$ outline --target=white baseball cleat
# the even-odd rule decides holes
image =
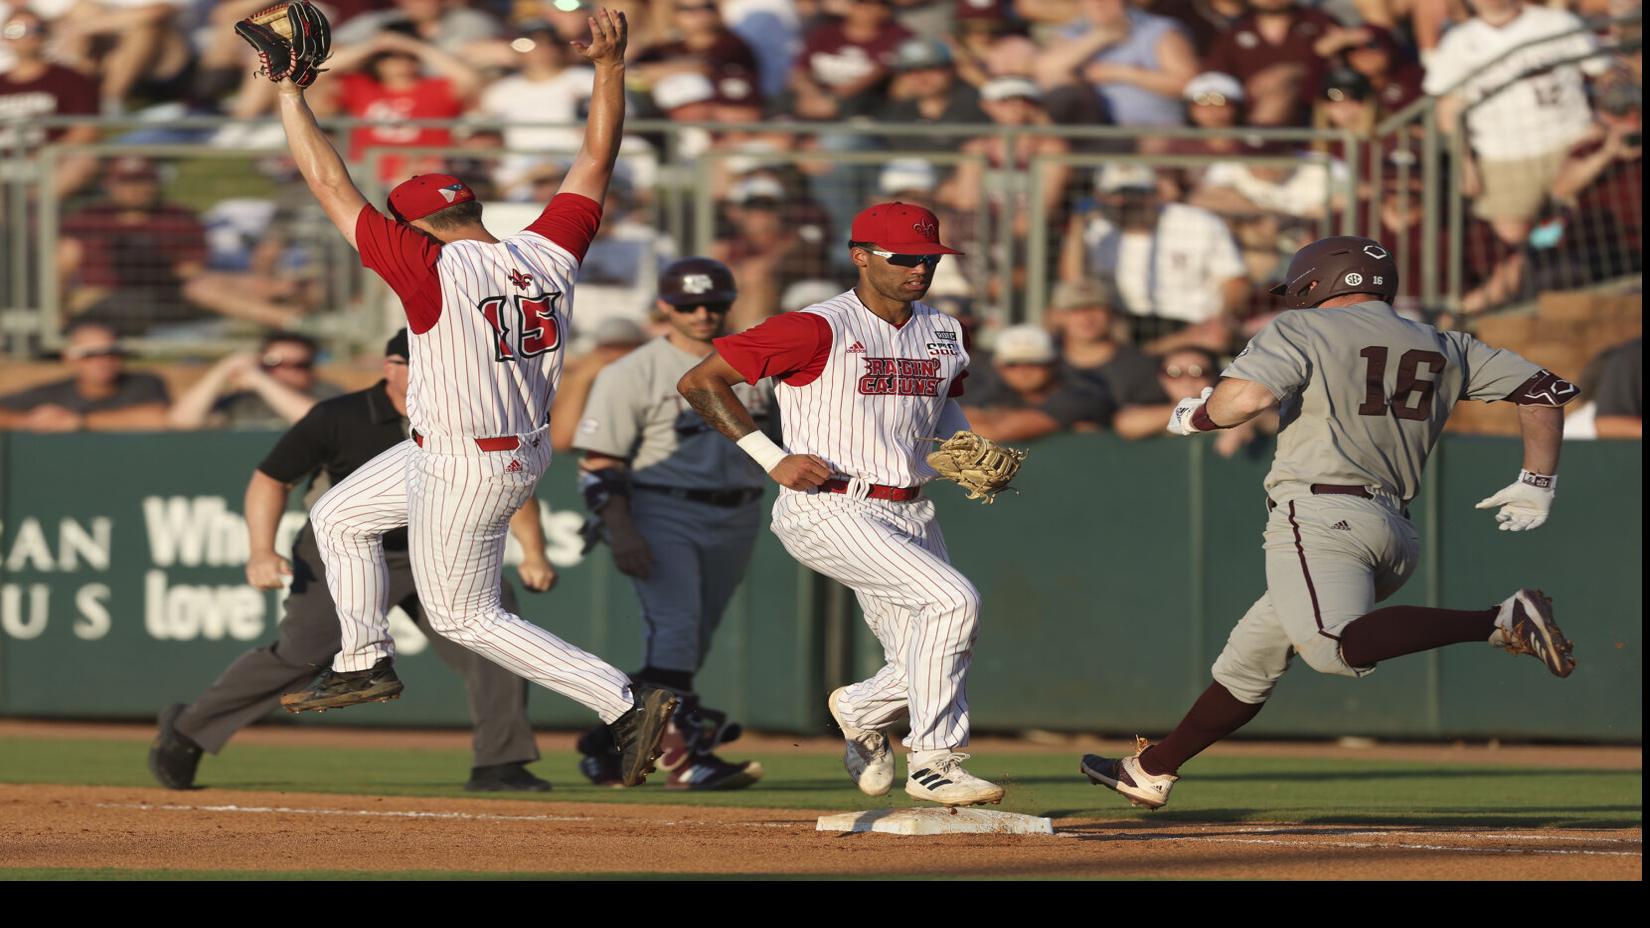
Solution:
[[[908,755],[908,767],[910,774],[906,782],[905,792],[913,798],[940,803],[946,806],[966,806],[989,803],[1000,803],[1004,795],[1004,788],[968,773],[960,764],[971,755],[950,751],[920,763],[917,755]]]
[[[1514,655],[1530,655],[1541,661],[1556,677],[1566,677],[1574,670],[1576,662],[1572,655],[1573,646],[1555,623],[1551,601],[1542,591],[1523,588],[1503,602],[1496,619],[1497,630],[1490,642]]]
[[[1093,784],[1106,786],[1128,799],[1134,806],[1157,810],[1166,804],[1171,790],[1178,777],[1173,775],[1154,775],[1145,771],[1140,764],[1138,758],[1150,744],[1143,738],[1137,737],[1137,751],[1133,756],[1117,759],[1110,759],[1095,755],[1083,755],[1079,770],[1088,777]]]
[[[877,729],[861,730],[848,725],[843,719],[838,707],[838,701],[847,688],[841,687],[832,692],[828,699],[828,710],[845,737],[844,766],[850,777],[862,792],[870,796],[881,796],[890,791],[893,782],[895,763],[886,735]]]

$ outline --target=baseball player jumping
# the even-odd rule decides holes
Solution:
[[[736,443],[783,488],[772,510],[772,528],[790,553],[802,563],[854,589],[868,623],[885,649],[887,663],[874,677],[830,693],[828,707],[846,737],[845,767],[866,795],[883,795],[891,788],[895,764],[884,729],[909,714],[907,794],[951,806],[1001,801],[1003,789],[963,769],[970,729],[965,682],[978,629],[980,598],[973,584],[951,565],[931,501],[922,498],[922,485],[937,474],[921,453],[930,438],[968,429],[968,422],[955,401],[970,358],[960,323],[922,302],[942,255],[959,253],[941,243],[937,220],[929,209],[886,202],[862,211],[851,224],[850,257],[860,272],[857,287],[825,302],[777,316],[748,331],[715,340],[715,351],[681,378],[678,389],[705,420]],[[774,378],[786,450],[761,433],[734,386]]]
[[[711,751],[739,730],[720,712],[701,705],[694,691],[694,677],[703,665],[714,632],[752,557],[767,475],[691,410],[674,388],[681,376],[713,351],[737,292],[733,273],[725,264],[699,256],[670,263],[659,276],[657,306],[671,330],[601,371],[592,387],[574,443],[582,452],[581,483],[589,510],[602,522],[618,568],[633,579],[644,621],[644,666],[631,679],[668,688],[683,696],[657,762],[671,788],[704,790],[741,788],[756,782],[764,772],[758,761],[727,762]],[[618,756],[601,727],[581,738],[581,770],[596,784],[618,783]],[[770,390],[738,383],[733,390],[759,426],[769,421]]]
[[[1491,348],[1464,332],[1441,332],[1398,316],[1389,304],[1398,290],[1397,265],[1384,245],[1345,235],[1308,244],[1293,257],[1284,283],[1273,289],[1290,307],[1259,332],[1226,370],[1219,385],[1178,403],[1167,429],[1180,436],[1236,426],[1277,405],[1283,422],[1273,467],[1265,480],[1270,512],[1264,536],[1267,591],[1237,624],[1212,669],[1213,681],[1172,733],[1154,746],[1141,739],[1136,755],[1119,759],[1085,755],[1080,772],[1145,808],[1163,807],[1183,763],[1256,717],[1295,653],[1320,672],[1362,678],[1383,661],[1456,643],[1480,642],[1540,660],[1556,676],[1567,677],[1575,666],[1569,642],[1555,623],[1550,600],[1537,590],[1521,589],[1493,608],[1463,611],[1409,606],[1372,607],[1401,589],[1418,564],[1419,540],[1406,509],[1418,492],[1425,461],[1458,400],[1515,402],[1523,439],[1523,462],[1517,480],[1476,506],[1495,509],[1503,531],[1530,531],[1545,523],[1555,496],[1564,407],[1578,388],[1507,350]]]
[[[405,525],[417,593],[436,632],[505,668],[590,707],[609,726],[622,754],[622,781],[631,786],[645,779],[677,700],[667,689],[632,683],[623,672],[502,608],[499,593],[507,521],[531,494],[549,462],[548,416],[562,367],[576,272],[600,221],[622,131],[626,20],[604,9],[589,18],[591,41],[573,45],[594,66],[595,77],[584,141],[556,196],[527,229],[499,240],[485,230],[476,196],[464,182],[446,175],[418,175],[392,189],[388,218],[365,201],[305,101],[303,88],[317,76],[315,59],[293,67],[296,50],[316,35],[313,7],[291,3],[297,45],[283,46],[251,27],[268,76],[279,83],[279,112],[295,163],[332,222],[401,299],[412,336],[407,408],[413,436],[365,464],[316,502],[311,521],[340,618],[343,645],[332,665],[309,689],[282,697],[289,711],[330,708],[391,697],[402,688],[392,668],[393,642],[388,632],[382,535]]]

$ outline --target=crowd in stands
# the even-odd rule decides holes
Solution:
[[[1582,20],[1630,15],[1637,0],[606,0],[630,17],[630,118],[677,124],[669,133],[635,127],[580,282],[578,346],[564,389],[571,403],[583,378],[649,334],[653,273],[682,249],[663,229],[711,228],[710,254],[732,266],[742,290],[729,322],[736,329],[838,292],[853,279],[842,230],[866,203],[894,198],[929,206],[968,255],[941,263],[931,300],[977,323],[981,373],[968,395],[981,432],[1018,441],[1064,429],[1109,428],[1132,438],[1164,405],[1218,375],[1219,363],[1276,310],[1266,292],[1297,245],[1352,221],[1401,246],[1406,312],[1431,312],[1415,301],[1422,264],[1418,120],[1378,133],[1380,123],[1431,95],[1440,131],[1463,134],[1456,195],[1469,200],[1462,307],[1469,314],[1509,305],[1545,289],[1578,288],[1642,272],[1641,52],[1623,26],[1587,33]],[[206,204],[170,160],[118,153],[56,157],[50,180],[59,205],[55,291],[74,332],[63,355],[74,374],[51,393],[4,399],[7,428],[154,422],[180,428],[279,422],[317,395],[314,341],[270,335],[256,353],[223,359],[172,405],[139,375],[120,374],[119,338],[173,339],[295,330],[344,301],[321,244],[329,232],[284,156],[249,159],[256,194],[227,192]],[[360,182],[392,183],[410,174],[441,169],[465,176],[488,203],[488,219],[512,230],[553,192],[578,141],[592,74],[571,50],[594,6],[582,0],[321,0],[336,27],[334,60],[308,96],[318,115],[366,120],[341,138]],[[7,179],[43,144],[156,143],[281,150],[272,92],[230,27],[268,0],[0,0],[0,150]],[[713,192],[714,216],[678,215],[667,225],[658,191],[686,172]],[[40,116],[145,117],[113,134],[85,125],[39,125]],[[1013,326],[1034,284],[1049,295],[1044,327]],[[1344,130],[1359,142],[1287,140],[1243,130]],[[213,128],[168,127],[168,115],[219,114],[238,121]],[[1047,236],[1041,267],[1028,246],[1034,222]],[[1267,424],[1224,443],[1231,454]]]

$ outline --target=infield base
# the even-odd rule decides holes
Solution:
[[[1054,835],[1050,818],[1013,813],[967,808],[920,808],[916,809],[885,809],[821,816],[815,829],[819,831],[855,832],[875,832],[899,835],[984,834],[1009,834]]]

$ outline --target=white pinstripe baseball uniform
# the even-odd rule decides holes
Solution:
[[[924,460],[949,398],[959,392],[969,359],[963,328],[956,320],[925,304],[912,303],[912,316],[898,328],[869,311],[852,290],[830,300],[777,317],[749,331],[715,341],[719,354],[751,383],[773,376],[787,450],[821,457],[847,485],[845,493],[782,489],[773,509],[772,529],[795,559],[855,590],[868,624],[884,648],[886,664],[875,676],[849,687],[838,703],[845,721],[858,728],[880,729],[909,714],[911,731],[904,744],[914,752],[949,750],[966,745],[970,736],[965,681],[978,628],[980,598],[973,584],[951,565],[931,502],[913,492],[936,475]],[[888,488],[911,489],[909,501],[874,498]]]
[[[600,205],[582,196],[561,194],[528,229],[495,243],[467,240],[442,244],[366,205],[357,220],[356,238],[364,265],[381,275],[401,298],[408,317],[411,348],[408,411],[417,439],[401,443],[361,468],[318,500],[311,516],[342,626],[343,647],[332,667],[339,672],[364,670],[394,653],[385,614],[381,533],[407,525],[415,581],[433,629],[500,665],[592,708],[608,723],[633,706],[626,674],[502,608],[498,592],[509,518],[528,499],[550,460],[549,407],[561,374],[563,338],[571,315],[573,278],[600,220]]]

